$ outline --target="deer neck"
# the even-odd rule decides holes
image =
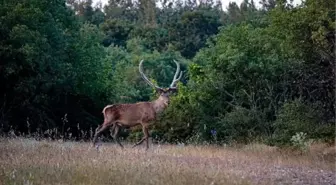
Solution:
[[[160,113],[164,111],[164,109],[168,106],[167,99],[164,98],[160,96],[160,97],[152,102],[153,103],[153,107],[156,113]]]

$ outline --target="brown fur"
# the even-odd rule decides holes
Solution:
[[[160,94],[159,98],[151,102],[140,102],[133,104],[117,104],[109,105],[104,108],[102,112],[104,116],[104,123],[96,129],[96,133],[93,140],[93,144],[95,145],[96,140],[99,134],[105,130],[111,127],[111,132],[114,130],[114,133],[112,136],[117,142],[121,147],[123,147],[120,143],[117,138],[118,130],[119,132],[119,127],[133,127],[138,125],[142,125],[144,134],[144,138],[133,146],[140,144],[146,139],[146,145],[148,149],[148,127],[150,123],[156,119],[158,113],[162,112],[168,106],[169,100],[169,93],[174,90],[166,89],[162,89],[158,92],[162,94]]]
[[[130,126],[135,126],[140,124],[144,122],[147,122],[155,118],[154,113],[156,112],[150,102],[141,102],[141,103],[131,104],[119,104],[109,107],[105,108],[104,113],[103,111],[104,117],[104,124],[110,124],[117,123],[120,125]]]
[[[118,123],[118,125],[122,125],[127,127],[131,127],[144,123],[148,123],[156,119],[156,114],[161,112],[167,107],[168,103],[168,98],[166,97],[160,96],[158,99],[152,102],[140,102],[133,104],[119,104],[109,105],[104,108],[102,113],[104,114],[104,124],[111,124]]]
[[[93,146],[95,146],[96,141],[99,135],[104,131],[109,128],[111,129],[111,134],[114,129],[114,133],[112,136],[121,147],[123,147],[118,139],[118,134],[120,127],[133,127],[141,124],[144,136],[140,141],[133,146],[134,147],[140,144],[144,141],[146,141],[146,147],[148,150],[148,136],[149,138],[148,128],[149,124],[156,119],[158,113],[162,112],[168,106],[170,93],[177,91],[176,84],[182,77],[182,71],[180,74],[180,68],[178,63],[174,60],[177,66],[177,70],[176,71],[172,82],[169,88],[162,88],[155,85],[144,75],[142,68],[143,59],[139,65],[139,71],[143,79],[150,85],[155,88],[157,92],[160,96],[156,100],[149,102],[142,102],[131,104],[119,104],[109,105],[105,107],[102,112],[104,116],[104,123],[97,128],[93,139]]]

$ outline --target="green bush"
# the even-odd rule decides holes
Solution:
[[[236,107],[233,111],[222,116],[218,118],[218,121],[216,122],[216,126],[218,134],[217,139],[221,142],[233,142],[231,141],[246,143],[250,142],[256,138],[261,136],[268,132],[269,127],[267,122],[265,121],[263,112],[257,110],[253,110],[241,107]]]
[[[308,150],[311,143],[311,139],[310,141],[309,138],[305,137],[308,135],[306,133],[300,132],[298,133],[297,133],[291,137],[290,142],[291,140],[291,145],[296,149],[298,149],[302,151],[306,151]]]
[[[270,144],[281,145],[292,145],[291,138],[299,132],[306,133],[305,137],[313,139],[328,138],[334,138],[335,134],[334,129],[331,128],[332,124],[323,122],[323,114],[319,110],[318,106],[310,105],[303,102],[302,100],[297,99],[293,101],[285,103],[279,112],[278,111],[277,117],[273,125],[274,127],[274,132],[270,140]]]

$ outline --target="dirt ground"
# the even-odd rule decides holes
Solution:
[[[235,147],[195,146],[167,145],[151,145],[149,150],[145,151],[143,145],[132,149],[127,143],[124,149],[113,143],[103,143],[97,148],[92,148],[91,143],[77,142],[37,141],[29,139],[9,139],[1,138],[0,143],[0,184],[175,184],[277,184],[290,184],[335,185],[335,146],[329,146],[325,144],[314,144],[307,153],[301,153],[257,144]]]

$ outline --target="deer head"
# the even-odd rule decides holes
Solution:
[[[177,83],[181,78],[183,73],[182,72],[180,69],[180,64],[174,60],[173,60],[177,66],[177,68],[174,76],[172,82],[168,88],[163,88],[158,86],[154,84],[148,79],[144,73],[142,68],[143,62],[143,60],[141,60],[139,66],[139,71],[141,76],[145,81],[148,84],[154,88],[159,95],[158,101],[159,100],[160,100],[164,102],[164,104],[168,105],[170,95],[178,90],[176,85]]]

